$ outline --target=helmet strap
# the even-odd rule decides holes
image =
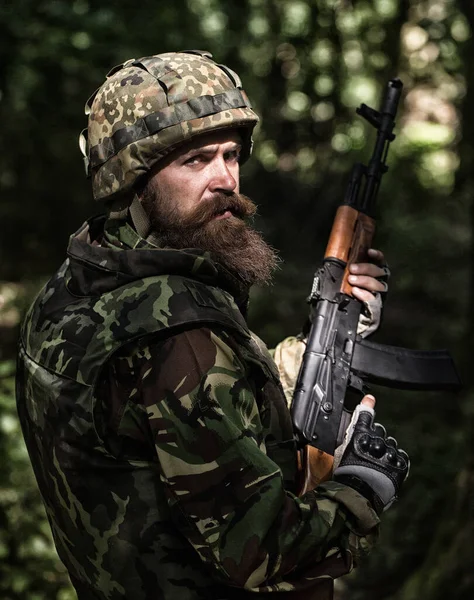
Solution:
[[[140,237],[146,240],[150,232],[151,228],[151,224],[148,216],[146,212],[141,203],[137,194],[135,194],[132,202],[129,207],[129,214],[135,229]]]
[[[115,198],[107,203],[107,210],[108,218],[116,220],[126,220],[128,215],[128,208],[130,203],[128,198],[122,195],[117,198]]]
[[[123,196],[113,201],[109,206],[108,217],[111,219],[126,221],[129,215],[134,228],[138,235],[155,246],[159,246],[159,239],[151,230],[151,224],[148,215],[143,207],[137,194],[135,194],[131,203],[127,197]]]
[[[149,233],[151,226],[148,216],[140,202],[138,196],[135,194],[131,203],[129,197],[125,196],[121,196],[110,203],[108,213],[108,218],[116,220],[127,221],[129,216],[136,231],[140,237],[146,239]]]

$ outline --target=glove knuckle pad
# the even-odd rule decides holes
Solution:
[[[390,506],[396,498],[402,485],[408,474],[410,461],[407,453],[398,447],[396,439],[387,435],[385,427],[378,423],[373,424],[373,414],[366,412],[361,412],[354,428],[352,437],[348,442],[338,466],[334,473],[335,479],[342,478],[342,482],[353,487],[368,498],[376,509],[384,510]],[[358,489],[357,485],[356,480],[363,482]]]
[[[385,438],[386,438],[387,434],[385,427],[379,423],[375,423],[373,428],[375,433],[378,437]]]
[[[391,436],[388,436],[385,441],[387,445],[395,449],[396,451],[398,448],[398,444],[396,440],[396,439]]]

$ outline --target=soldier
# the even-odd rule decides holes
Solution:
[[[353,428],[372,428],[374,398],[366,397],[349,429],[333,479],[298,497],[295,485],[297,461],[290,416],[275,363],[264,345],[249,331],[245,319],[250,285],[268,281],[277,261],[274,252],[246,221],[256,212],[253,203],[239,192],[239,166],[251,155],[251,133],[258,120],[235,72],[212,61],[208,53],[194,51],[163,54],[130,61],[114,69],[88,103],[88,139],[82,138],[95,200],[105,203],[106,215],[89,220],[71,237],[66,261],[37,297],[26,318],[21,334],[17,395],[21,423],[60,558],[66,566],[79,599],[202,600],[260,597],[330,599],[333,579],[346,573],[376,540],[380,512],[394,500],[408,467],[408,457],[398,452],[406,467],[401,478],[382,465],[361,461],[354,467]],[[353,266],[358,273],[356,296],[369,305],[386,286],[378,279],[385,273],[376,263]],[[382,254],[373,250],[374,263],[384,260]]]

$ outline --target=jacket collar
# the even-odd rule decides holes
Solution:
[[[176,275],[198,280],[205,284],[221,288],[232,295],[245,317],[247,309],[249,288],[239,278],[211,259],[210,254],[199,249],[187,249],[179,250],[157,247],[140,237],[129,224],[121,221],[106,220],[104,215],[87,220],[78,231],[70,237],[67,253],[69,258],[69,288],[76,294],[80,296],[100,295],[136,280],[159,275]]]

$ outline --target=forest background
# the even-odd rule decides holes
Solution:
[[[258,226],[285,260],[272,288],[254,290],[250,319],[253,329],[271,345],[299,329],[308,311],[305,302],[314,270],[320,261],[337,203],[342,198],[352,162],[368,160],[374,132],[354,111],[362,101],[376,108],[387,80],[398,75],[404,82],[404,93],[387,172],[380,193],[376,246],[384,250],[393,274],[382,327],[376,341],[417,348],[448,347],[453,353],[465,384],[461,394],[376,391],[379,417],[411,455],[412,469],[400,502],[385,515],[379,546],[357,571],[337,583],[339,600],[458,600],[474,596],[474,483],[473,388],[470,365],[474,328],[471,310],[474,298],[473,271],[474,113],[473,2],[466,0],[160,0],[144,3],[117,0],[108,3],[82,0],[2,0],[0,8],[0,597],[6,600],[71,600],[76,597],[52,546],[49,529],[19,429],[14,402],[14,356],[19,323],[35,292],[64,259],[68,237],[89,216],[100,211],[93,203],[77,144],[78,134],[86,124],[83,105],[111,68],[127,59],[170,50],[207,49],[220,61],[237,71],[262,120],[256,132],[254,158],[244,167],[243,190],[259,204]]]

